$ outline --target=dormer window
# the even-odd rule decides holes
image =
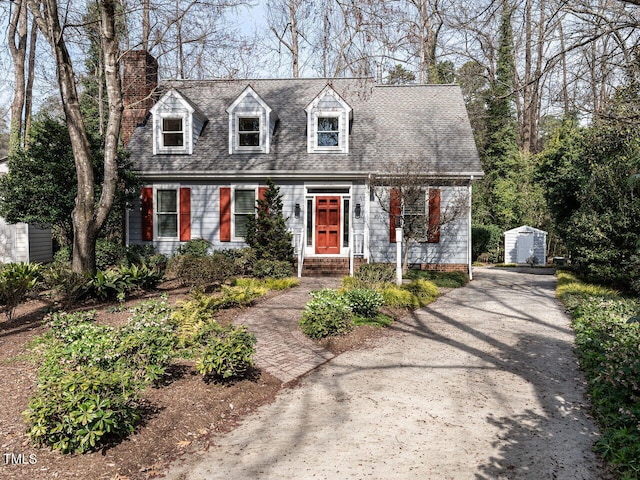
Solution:
[[[247,86],[244,90],[227,109],[229,116],[229,154],[269,153],[272,137],[277,119],[276,115],[264,100],[253,90],[251,86]]]
[[[162,118],[162,138],[164,147],[182,147],[184,144],[183,118]]]
[[[339,117],[335,116],[331,117],[318,117],[317,122],[317,147],[339,147],[339,135],[340,131],[339,126]]]
[[[238,140],[237,145],[239,148],[254,147],[261,147],[260,140],[261,135],[260,122],[260,117],[238,117]]]
[[[331,86],[327,85],[313,101],[306,107],[307,119],[307,153],[349,153],[349,129],[352,111],[351,107],[335,92]]]
[[[201,110],[183,94],[173,88],[163,95],[150,111],[153,116],[153,154],[192,154],[195,146],[207,122],[207,118]]]

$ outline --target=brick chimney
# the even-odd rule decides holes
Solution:
[[[155,91],[158,85],[158,64],[156,59],[145,50],[128,51],[122,58],[123,69],[122,78],[124,112],[123,113],[121,135],[123,145],[127,145],[136,127],[143,122],[148,112],[155,102]]]

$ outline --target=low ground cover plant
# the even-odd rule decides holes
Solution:
[[[627,298],[608,288],[584,283],[570,273],[559,271],[557,295],[564,303],[572,317],[572,324],[576,333],[576,345],[581,367],[585,373],[594,416],[600,425],[602,436],[595,446],[597,450],[623,479],[640,479],[640,349],[640,324],[639,320],[640,302],[637,298]]]
[[[432,281],[437,286],[441,288],[457,288],[462,287],[467,284],[469,280],[468,275],[464,272],[459,271],[447,272],[441,272],[426,270],[411,269],[407,273],[405,277],[412,280],[421,279]]]
[[[91,451],[119,440],[133,432],[143,416],[142,391],[152,385],[157,386],[171,363],[177,358],[194,359],[196,370],[207,380],[241,378],[253,367],[256,339],[245,327],[217,323],[215,313],[221,309],[247,304],[268,291],[267,285],[272,283],[280,288],[293,285],[296,281],[272,280],[259,281],[246,279],[231,286],[224,286],[213,295],[206,295],[200,291],[194,291],[190,299],[175,306],[170,305],[165,297],[142,302],[131,308],[128,321],[119,328],[95,323],[95,312],[53,313],[48,318],[49,331],[34,342],[33,356],[38,365],[37,390],[24,414],[31,440],[36,446],[47,446],[65,453]]]
[[[29,292],[35,289],[41,277],[41,266],[38,264],[16,263],[11,263],[0,266],[0,310],[4,312],[8,321],[12,319],[15,309],[26,297]]]

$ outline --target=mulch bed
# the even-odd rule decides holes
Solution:
[[[0,319],[0,397],[2,404],[0,416],[0,478],[19,480],[72,479],[138,480],[153,478],[162,474],[170,462],[185,451],[207,450],[211,444],[212,435],[231,430],[248,414],[264,404],[271,402],[282,388],[281,381],[266,372],[255,369],[247,379],[230,384],[207,383],[196,373],[192,362],[182,361],[172,366],[161,388],[148,388],[144,395],[146,406],[143,421],[134,434],[120,442],[91,453],[75,455],[64,455],[56,451],[35,448],[30,445],[22,414],[36,389],[36,366],[28,360],[29,344],[37,336],[46,332],[43,317],[56,306],[45,298],[29,300],[17,309],[11,322]],[[322,345],[336,354],[353,349],[370,347],[373,341],[388,334],[388,329],[363,326],[342,337],[321,341]],[[98,322],[115,325],[125,322],[129,315],[126,309],[115,309],[113,303],[94,303],[82,304],[79,309],[96,309]],[[167,294],[171,303],[188,298],[188,289],[167,281],[157,291],[128,301],[124,306],[129,307],[144,298]],[[243,309],[231,309],[221,313],[219,320],[224,323],[231,322]],[[269,292],[268,299],[281,292]]]

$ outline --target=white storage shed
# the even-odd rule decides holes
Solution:
[[[12,263],[23,262],[27,263],[38,262],[43,263],[53,261],[53,248],[51,230],[50,228],[40,228],[36,226],[23,223],[9,224],[0,216],[0,263]],[[8,172],[7,157],[0,159],[0,176]]]
[[[504,262],[522,264],[530,263],[529,259],[535,258],[534,264],[543,265],[546,263],[546,242],[547,232],[526,225],[503,232],[504,239],[505,255]]]

